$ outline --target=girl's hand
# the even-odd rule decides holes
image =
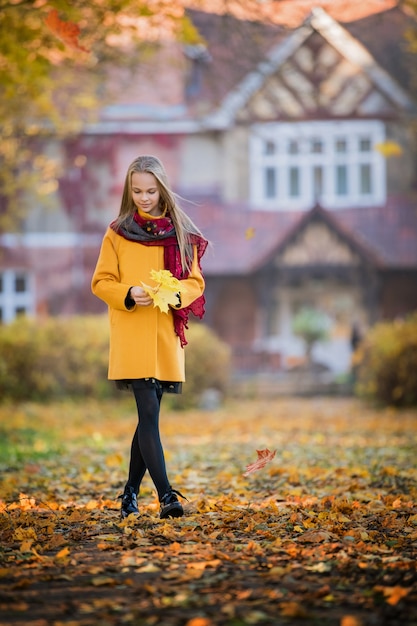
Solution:
[[[137,305],[142,306],[148,306],[153,303],[152,299],[145,291],[141,286],[135,286],[130,289],[130,293],[131,297]]]

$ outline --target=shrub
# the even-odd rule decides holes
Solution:
[[[375,400],[384,404],[402,407],[417,405],[417,313],[414,314],[403,320],[379,323],[372,328],[362,345],[355,355],[356,374],[357,378],[356,391],[358,395]]]
[[[109,331],[107,315],[36,319],[19,317],[12,324],[0,326],[0,401],[46,401],[64,397],[79,398],[90,396],[104,398],[120,394],[113,383],[107,381]],[[187,382],[185,388],[184,400],[178,400],[178,406],[192,406],[198,403],[201,391],[212,387],[223,393],[226,389],[229,371],[229,351],[210,330],[201,324],[195,324],[187,332],[187,337],[190,345],[186,347]]]
[[[112,394],[111,384],[107,382],[108,344],[108,323],[105,316],[88,316],[82,317],[36,319],[20,317],[8,325],[0,326],[0,398],[20,401],[29,400],[46,400],[65,396],[80,397],[92,394],[101,397]]]
[[[221,396],[227,393],[230,378],[231,364],[230,348],[221,341],[213,331],[203,324],[199,323],[191,323],[186,333],[188,344],[185,348],[186,376],[186,382],[183,388],[183,394],[172,397],[171,403],[174,408],[186,408],[199,406],[203,392],[209,390],[216,390]]]

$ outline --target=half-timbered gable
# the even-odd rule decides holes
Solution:
[[[229,115],[239,104],[245,103],[236,112],[236,120],[248,122],[258,121],[293,120],[299,121],[304,118],[317,117],[333,118],[344,117],[395,116],[399,109],[411,109],[413,105],[408,95],[402,88],[375,60],[369,52],[340,25],[321,9],[316,8],[307,23],[285,41],[277,45],[254,73],[248,75],[225,104],[225,108],[230,107]],[[234,95],[234,108],[232,104]]]

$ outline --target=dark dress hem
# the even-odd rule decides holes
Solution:
[[[114,381],[117,389],[124,391],[132,391],[133,388],[142,389],[153,387],[155,385],[159,385],[162,391],[165,393],[182,394],[182,382],[168,381],[161,381],[155,378],[151,377],[150,378],[132,379],[122,379]]]

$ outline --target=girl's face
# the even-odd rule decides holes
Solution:
[[[155,217],[159,217],[162,213],[159,204],[160,194],[157,180],[153,174],[146,172],[133,172],[131,180],[132,198],[134,203],[141,211]]]

